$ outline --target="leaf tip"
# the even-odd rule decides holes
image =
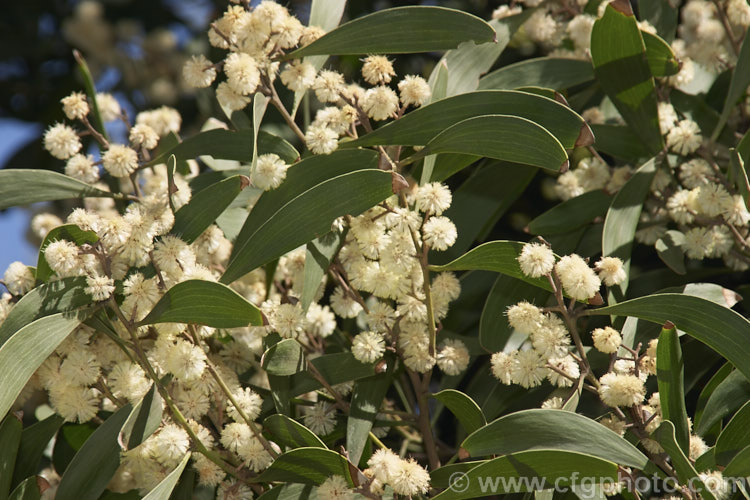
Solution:
[[[665,330],[671,330],[675,328],[675,324],[672,322],[668,320],[663,324],[662,328]]]
[[[470,452],[463,447],[461,447],[458,452],[459,459],[463,459],[461,460],[471,457]]]
[[[243,190],[251,184],[251,181],[249,177],[244,175],[240,175],[240,189]]]
[[[609,5],[613,7],[617,11],[626,16],[634,16],[634,11],[633,13],[632,7],[629,0],[613,0]]]
[[[40,476],[36,476],[36,481],[39,492],[40,493],[42,494],[52,486],[50,484],[44,477]]]
[[[570,166],[570,162],[569,159],[566,159],[561,165],[559,169],[559,173],[561,174],[565,173],[569,170]]]
[[[392,179],[392,193],[397,194],[409,187],[408,183],[404,177],[395,171],[391,171]]]
[[[594,296],[588,299],[588,304],[594,306],[600,306],[604,304],[603,298],[599,292],[597,292]]]
[[[595,138],[593,132],[588,124],[589,123],[584,122],[581,127],[578,138],[577,138],[575,143],[575,147],[583,147],[592,145],[595,141]]]

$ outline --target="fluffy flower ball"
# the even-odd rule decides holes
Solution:
[[[75,131],[70,127],[64,124],[58,123],[49,128],[45,134],[44,139],[44,146],[46,150],[56,158],[65,160],[71,157],[75,154],[79,152],[82,146],[79,138]]]
[[[371,331],[358,334],[353,340],[352,349],[352,353],[357,360],[363,363],[372,363],[381,358],[385,350],[385,341],[382,335]]]
[[[597,328],[592,332],[592,336],[595,348],[601,352],[608,354],[616,353],[622,342],[621,334],[616,330],[610,327],[606,327],[604,328]]]
[[[252,181],[255,186],[266,191],[277,188],[282,182],[286,176],[288,166],[284,162],[277,154],[265,154],[258,157],[256,166],[252,174]]]
[[[398,104],[399,100],[397,94],[391,88],[384,86],[379,86],[367,90],[363,98],[362,107],[369,117],[377,121],[385,120],[393,116],[398,109]]]
[[[211,61],[202,55],[194,55],[184,64],[182,73],[185,81],[189,86],[197,88],[205,88],[210,86],[216,77],[216,70]]]
[[[555,267],[564,291],[573,298],[577,300],[585,300],[594,296],[598,291],[601,285],[600,280],[594,272],[584,260],[580,256],[573,254],[562,257]]]
[[[601,280],[608,286],[613,286],[622,283],[627,277],[624,269],[622,260],[616,257],[603,257],[595,264],[595,268]]]
[[[523,246],[522,251],[517,260],[523,273],[528,276],[534,278],[544,276],[551,272],[555,263],[555,258],[551,249],[546,245],[539,243],[528,243]]]
[[[123,177],[127,176],[133,172],[138,168],[138,157],[136,151],[126,146],[117,144],[112,144],[108,150],[102,156],[103,167],[111,174],[116,177]]]
[[[600,384],[599,393],[602,400],[605,404],[614,407],[622,406],[629,407],[641,403],[645,396],[645,389],[643,381],[638,377],[634,375],[624,374],[618,374],[611,372],[604,375],[600,378]]]

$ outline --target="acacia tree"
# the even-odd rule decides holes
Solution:
[[[43,170],[0,170],[0,207],[75,198],[80,203],[62,219],[48,213],[34,219],[34,229],[44,237],[35,268],[14,262],[3,275],[7,292],[0,302],[0,416],[0,498],[166,498],[170,497],[273,498],[433,497],[454,499],[533,490],[540,496],[565,496],[562,489],[629,498],[666,492],[691,498],[726,498],[748,470],[749,321],[733,308],[742,297],[718,283],[729,270],[739,285],[749,266],[746,90],[750,82],[750,43],[744,43],[750,8],[743,0],[646,3],[637,17],[628,2],[528,2],[497,8],[490,23],[460,11],[435,6],[386,9],[339,25],[345,2],[314,2],[308,27],[275,2],[231,4],[207,33],[221,59],[194,54],[182,68],[185,82],[215,96],[224,116],[210,119],[199,134],[180,137],[180,113],[166,107],[140,112],[131,123],[112,96],[97,92],[83,56],[76,54],[85,88],[61,100],[67,122],[51,124],[43,139],[48,153],[65,162],[64,173]],[[560,202],[527,224],[530,242],[485,239],[513,202],[535,196],[529,187],[540,175]],[[430,77],[396,74],[391,56],[445,50]],[[361,86],[325,64],[329,55],[362,55]],[[269,105],[279,112],[295,139],[287,141],[262,126]],[[539,49],[548,55],[495,67],[509,45],[524,54]],[[110,139],[106,123],[121,119],[128,126],[127,145]],[[453,192],[449,185],[459,172],[471,172]]]

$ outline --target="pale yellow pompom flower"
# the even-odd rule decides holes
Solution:
[[[551,249],[546,245],[539,243],[528,243],[523,246],[521,253],[517,259],[519,263],[522,272],[527,276],[535,278],[547,275],[552,271],[555,263],[555,258]]]
[[[395,74],[392,63],[385,56],[379,55],[372,55],[365,58],[362,70],[362,75],[366,82],[375,85],[389,83]]]

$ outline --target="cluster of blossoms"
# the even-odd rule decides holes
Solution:
[[[515,331],[528,337],[519,349],[497,352],[491,356],[492,374],[504,384],[515,384],[528,388],[540,386],[545,379],[558,388],[577,386],[570,390],[558,390],[542,403],[542,408],[563,409],[581,384],[591,384],[586,387],[597,394],[602,403],[614,410],[602,418],[599,422],[622,437],[628,427],[636,433],[645,449],[653,455],[665,452],[658,442],[650,437],[662,422],[661,406],[658,391],[647,398],[646,382],[648,377],[656,375],[656,359],[657,339],[652,339],[641,353],[640,344],[634,348],[626,345],[619,331],[609,326],[595,328],[589,333],[595,350],[610,357],[609,369],[597,379],[592,373],[577,325],[578,314],[585,306],[575,306],[576,301],[594,304],[601,303],[600,288],[602,284],[611,287],[622,283],[626,276],[622,261],[615,257],[603,257],[592,267],[578,255],[573,254],[557,259],[548,245],[541,243],[526,243],[517,259],[522,273],[531,278],[547,277],[557,299],[557,306],[542,307],[523,301],[507,308],[508,322]],[[709,449],[699,435],[690,434],[690,459],[694,461]],[[714,471],[706,474],[706,478],[717,477],[722,488],[721,472]],[[562,299],[567,295],[572,302],[567,307]],[[619,487],[605,493],[611,495],[618,493]],[[628,414],[623,413],[622,408],[630,410]]]

